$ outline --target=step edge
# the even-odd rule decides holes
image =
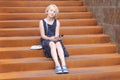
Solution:
[[[91,74],[97,74],[95,73],[99,74],[104,73],[108,73],[113,72],[114,73],[115,72],[119,72],[120,74],[120,68],[119,70],[120,65],[116,65],[118,66],[113,66],[101,67],[97,67],[83,68],[71,68],[70,71],[72,73],[67,74],[68,76],[71,75],[69,76],[79,74],[79,76],[80,76]],[[46,70],[40,71],[42,70],[38,71],[28,71],[14,72],[4,73],[0,73],[0,79],[8,79],[21,78],[25,78],[25,76],[21,76],[23,75],[27,75],[26,76],[31,74],[32,75],[34,74],[34,78],[35,77],[39,77],[52,76],[60,76],[56,74],[55,74],[53,70]],[[51,74],[45,75],[43,74],[47,72],[48,74],[48,72]],[[35,76],[35,74],[42,74],[44,75],[39,75]],[[30,77],[26,77],[27,78],[33,77],[33,76],[28,76]],[[98,70],[98,72],[94,71],[97,70]],[[61,76],[65,76],[67,75],[63,75]],[[5,77],[3,78],[3,76],[7,76]],[[88,71],[89,69],[89,73]],[[22,75],[20,75],[21,73]],[[103,69],[103,72],[102,71]],[[86,74],[85,73],[86,71]],[[10,75],[12,76],[9,76]]]
[[[66,58],[66,60],[67,62],[72,61],[83,61],[86,60],[84,61],[89,60],[96,60],[107,59],[111,59],[112,57],[112,59],[116,58],[120,58],[120,54],[95,54],[97,55],[93,54],[95,55],[81,55],[71,56],[68,58]],[[1,59],[0,62],[1,65],[6,64],[20,64],[21,63],[22,64],[27,63],[31,64],[29,63],[39,63],[48,62],[52,62],[52,59],[51,58],[41,57],[36,57],[34,58],[26,58],[12,59]]]

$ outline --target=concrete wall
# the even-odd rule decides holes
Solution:
[[[95,18],[97,18],[99,25],[102,25],[104,28],[104,32],[109,35],[110,35],[111,41],[113,43],[117,44],[119,52],[120,54],[120,0],[83,0],[85,5],[88,6],[88,10],[92,11]]]

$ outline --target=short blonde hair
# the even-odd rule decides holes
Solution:
[[[54,4],[50,4],[50,5],[46,7],[45,13],[47,14],[48,10],[52,7],[56,8],[55,9],[55,11],[56,17],[59,13],[59,10],[57,6]]]

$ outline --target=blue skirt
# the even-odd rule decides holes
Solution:
[[[44,51],[46,57],[48,58],[52,58],[51,53],[51,51],[49,45],[50,40],[46,40],[41,38],[40,41],[43,48],[43,52]],[[69,57],[69,55],[64,45],[63,46],[63,42],[60,40],[56,40],[58,41],[54,41],[54,43],[59,42],[61,43],[64,53],[65,58],[66,57]]]

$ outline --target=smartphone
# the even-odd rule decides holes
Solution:
[[[65,35],[61,34],[63,35],[59,35],[59,38],[63,37]]]

